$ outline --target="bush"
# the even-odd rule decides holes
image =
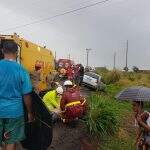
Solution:
[[[122,90],[123,89],[121,85],[117,84],[109,84],[111,85],[107,85],[106,90],[107,95],[108,95],[112,98],[114,98],[116,94]]]
[[[129,73],[128,76],[128,80],[133,81],[135,80],[135,76],[134,73]]]
[[[105,67],[96,67],[96,68],[95,72],[99,74],[109,73],[108,72],[110,71]]]
[[[141,80],[142,76],[141,74],[138,74],[137,77],[138,80]]]
[[[121,76],[120,72],[115,70],[116,71],[113,71],[109,72],[102,77],[102,81],[106,84],[109,85],[107,84],[112,84],[118,82],[120,80]]]
[[[150,82],[150,76],[147,76],[147,78]]]
[[[96,134],[101,136],[104,135],[113,135],[116,131],[118,128],[120,120],[119,117],[120,114],[119,111],[118,103],[116,101],[112,100],[108,97],[104,97],[96,95],[94,95],[90,97],[90,109],[86,119],[86,123],[88,128],[90,132],[91,133]]]

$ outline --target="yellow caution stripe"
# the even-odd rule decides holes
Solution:
[[[65,107],[73,106],[81,104],[81,102],[79,101],[73,101],[75,102],[71,102],[65,105]]]

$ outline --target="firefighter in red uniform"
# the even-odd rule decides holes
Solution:
[[[68,67],[66,73],[68,80],[69,80],[73,81],[74,77],[74,71],[73,66],[69,66],[71,67]]]
[[[79,88],[73,86],[73,83],[69,80],[68,80],[64,82],[64,86],[66,87],[66,90],[63,95],[60,103],[60,107],[63,113],[63,117],[65,120],[65,122],[69,122],[75,119],[77,119],[81,117],[82,117],[85,112],[86,107],[84,106],[86,106],[86,102],[85,98],[84,98],[81,96]]]

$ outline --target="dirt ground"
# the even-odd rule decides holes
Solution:
[[[78,125],[77,123],[76,127],[72,127],[64,124],[60,122],[55,124],[53,128],[53,138],[52,143],[48,150],[82,150],[94,150],[92,144],[90,144],[89,139],[89,135],[88,135],[86,127],[84,122],[82,121],[78,121]],[[90,90],[88,88],[82,87],[81,88],[81,92],[83,96],[88,97],[90,94]]]
[[[96,143],[88,133],[85,125],[86,124],[81,121],[79,121],[77,125],[74,127],[66,125],[60,122],[56,123],[53,128],[53,138],[52,142],[50,146],[47,150],[97,150],[97,145],[92,143]],[[21,145],[19,144],[17,148],[17,150],[25,150],[27,149],[23,149]]]
[[[82,124],[84,123],[80,123],[75,127],[68,126],[62,123],[58,123],[54,125],[53,132],[53,138],[52,143],[48,150],[80,150],[81,148],[81,139],[85,138],[87,136],[86,131],[86,129],[84,125]]]

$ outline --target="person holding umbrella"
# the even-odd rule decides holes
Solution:
[[[143,110],[145,109],[143,109],[144,103],[141,101],[135,101],[132,103],[134,114],[135,112],[135,125],[137,128],[137,134],[136,141],[137,147],[140,147],[144,149],[142,150],[148,150],[148,149],[150,146],[150,119],[149,112]]]
[[[149,101],[150,99],[150,88],[140,87],[131,87],[129,88],[124,90],[119,93],[116,97],[117,99],[124,100],[128,100],[132,101],[132,106],[135,118],[135,126],[137,127],[137,131],[136,144],[138,150],[140,149],[144,150],[148,150],[150,147],[150,113],[146,111],[144,111],[144,101]]]

